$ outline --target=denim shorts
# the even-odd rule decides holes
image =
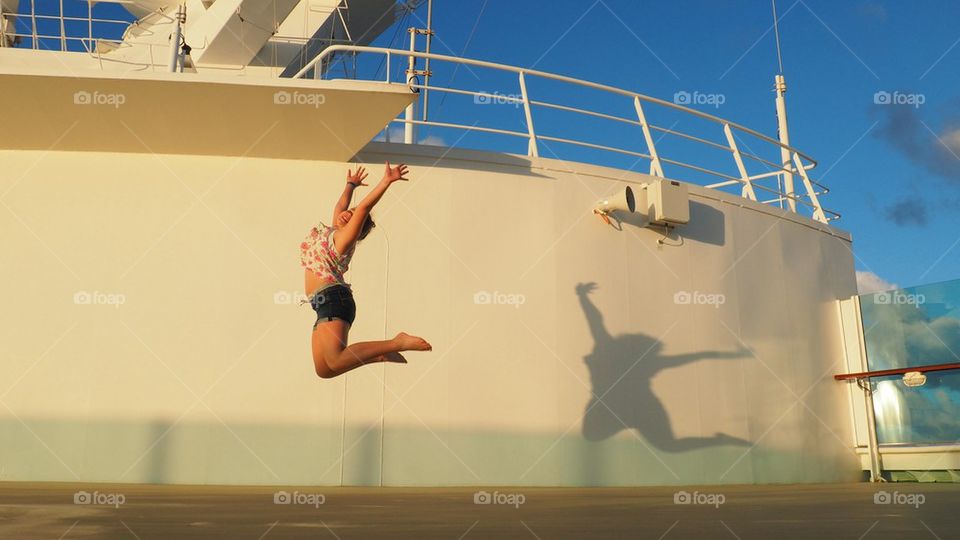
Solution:
[[[356,315],[356,306],[351,289],[343,285],[337,284],[317,291],[310,298],[310,304],[317,314],[317,320],[314,325],[314,330],[319,323],[339,319],[352,325]]]

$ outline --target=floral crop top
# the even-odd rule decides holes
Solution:
[[[333,237],[335,228],[326,226],[321,221],[318,226],[312,228],[300,246],[301,254],[301,265],[326,281],[334,282],[348,286],[344,279],[344,274],[348,269],[355,248],[355,244],[342,256],[337,252]]]

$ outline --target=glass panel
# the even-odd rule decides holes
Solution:
[[[874,294],[861,295],[860,300],[869,371],[960,362],[960,279]],[[881,444],[905,443],[909,444],[960,443],[960,371],[929,372],[924,386],[907,387],[900,376],[877,378],[874,405],[877,423],[878,439]]]

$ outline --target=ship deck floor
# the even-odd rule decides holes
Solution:
[[[960,526],[960,484],[853,484],[739,485],[619,488],[458,488],[411,488],[191,486],[135,484],[81,484],[0,482],[0,538],[268,538],[543,538],[758,538],[783,540],[795,538],[955,538]],[[122,501],[118,506],[74,504],[76,492],[96,493],[100,502]],[[522,504],[474,504],[475,493],[481,489],[502,502],[518,502],[523,495]],[[683,489],[703,503],[719,501],[723,504],[674,504],[675,493]],[[285,490],[300,503],[318,502],[323,494],[323,504],[274,504],[274,493]],[[875,504],[875,493],[885,490],[895,501],[890,504]]]

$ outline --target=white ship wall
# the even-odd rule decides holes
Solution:
[[[412,182],[395,185],[374,212],[379,227],[359,246],[350,274],[359,309],[351,340],[381,339],[402,330],[424,336],[435,346],[432,353],[408,353],[409,365],[364,367],[336,380],[320,380],[313,373],[309,336],[314,317],[310,308],[289,301],[304,285],[297,244],[316,219],[328,221],[348,164],[268,159],[19,151],[0,151],[0,241],[1,246],[0,479],[220,484],[549,485],[707,484],[852,481],[860,478],[845,387],[830,376],[845,369],[837,300],[855,294],[854,268],[847,233],[742,199],[691,185],[691,223],[680,228],[682,246],[656,245],[663,232],[627,224],[615,231],[589,212],[597,199],[645,175],[568,163],[434,148],[372,143],[360,156],[376,181],[384,159],[409,162]],[[598,285],[589,298],[597,313],[585,313],[574,287],[587,281]],[[724,296],[723,304],[682,304],[685,292]]]

